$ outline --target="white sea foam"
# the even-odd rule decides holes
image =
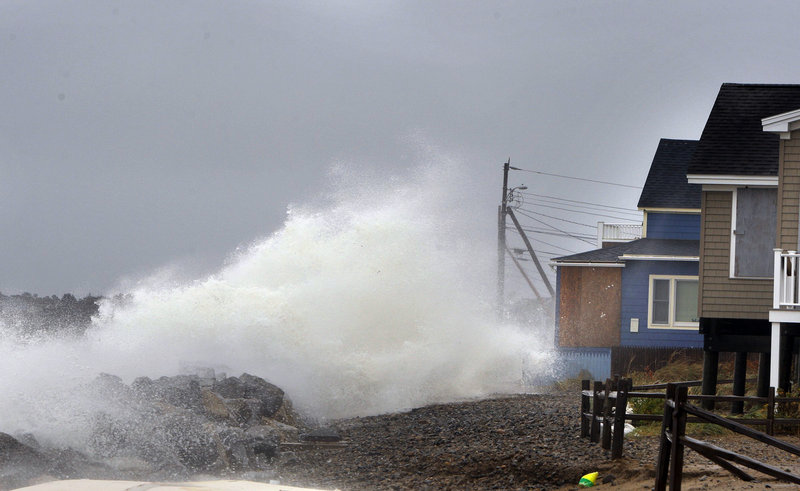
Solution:
[[[506,390],[520,381],[524,367],[541,372],[549,367],[548,341],[520,327],[498,324],[492,302],[493,282],[488,278],[494,250],[471,237],[471,203],[453,198],[454,177],[462,173],[454,163],[419,168],[405,178],[381,183],[365,178],[355,182],[345,167],[334,171],[337,182],[324,205],[292,208],[282,229],[236,253],[225,267],[210,277],[176,286],[151,282],[134,290],[125,306],[106,300],[85,339],[48,339],[33,343],[7,337],[0,341],[4,355],[0,361],[0,431],[33,431],[37,436],[62,440],[79,439],[80,419],[113,403],[75,396],[75,387],[103,372],[119,375],[129,383],[134,377],[178,374],[188,366],[210,366],[236,376],[245,371],[265,378],[284,389],[297,406],[320,418],[372,414]],[[455,183],[468,193],[469,182]]]

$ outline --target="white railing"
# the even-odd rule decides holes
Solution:
[[[612,223],[598,222],[598,247],[602,247],[603,242],[626,242],[642,238],[642,224]]]
[[[773,298],[773,309],[789,308],[791,309],[800,307],[800,302],[798,296],[800,290],[798,282],[799,277],[797,272],[799,253],[796,251],[784,251],[781,249],[774,249],[774,275]]]

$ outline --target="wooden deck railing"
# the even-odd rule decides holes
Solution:
[[[773,309],[794,309],[800,306],[800,276],[797,270],[799,263],[800,254],[796,251],[784,251],[780,249],[773,249],[774,256],[773,261],[774,272],[773,285]]]

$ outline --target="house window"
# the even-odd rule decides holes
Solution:
[[[694,276],[684,276],[650,275],[648,319],[648,327],[655,329],[696,329],[698,325],[698,278]]]
[[[773,248],[775,244],[777,216],[777,190],[773,188],[737,188],[733,195],[733,224],[731,244],[731,269],[730,276],[738,278],[771,278],[773,274]]]

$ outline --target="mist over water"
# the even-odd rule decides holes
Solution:
[[[518,326],[499,324],[494,309],[494,248],[474,235],[476,211],[468,198],[472,182],[454,182],[460,174],[457,163],[421,166],[402,178],[384,179],[361,177],[364,171],[338,166],[331,173],[332,186],[322,205],[292,206],[282,229],[236,252],[216,274],[183,284],[158,281],[143,282],[123,304],[106,299],[85,337],[30,340],[6,333],[0,340],[0,394],[0,432],[29,431],[46,441],[79,445],[85,420],[98,411],[126,411],[112,401],[95,399],[84,387],[101,372],[118,375],[128,382],[139,376],[176,375],[194,367],[211,367],[235,376],[247,371],[282,387],[298,408],[319,419],[372,414],[519,388],[523,371],[548,371],[550,338]]]

